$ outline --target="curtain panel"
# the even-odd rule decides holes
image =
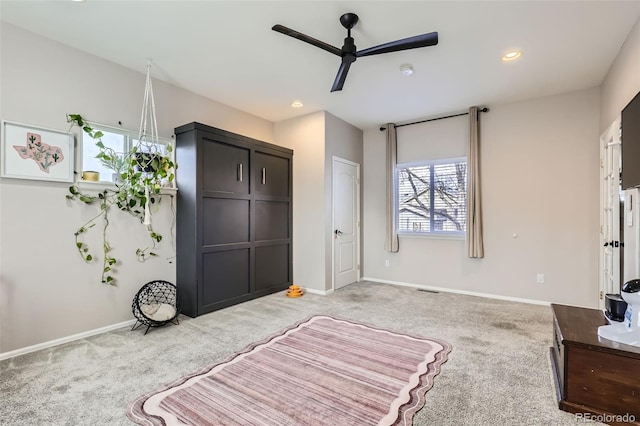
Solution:
[[[469,110],[469,117],[470,129],[469,136],[467,190],[467,224],[466,237],[467,253],[469,258],[484,258],[482,219],[482,214],[480,168],[480,115],[477,107],[471,107]]]
[[[397,133],[395,124],[389,122],[386,126],[386,227],[385,250],[394,253],[399,251],[399,241],[395,226],[396,220],[395,198],[394,196],[396,176],[395,171],[397,163]]]

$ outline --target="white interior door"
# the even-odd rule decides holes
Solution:
[[[332,190],[333,220],[333,275],[334,289],[338,289],[359,280],[359,168],[359,164],[333,156],[333,186]]]
[[[601,137],[601,217],[600,262],[600,290],[599,301],[600,307],[604,309],[604,295],[608,293],[619,293],[620,289],[620,197],[621,191],[620,184],[621,156],[620,121],[618,118]]]

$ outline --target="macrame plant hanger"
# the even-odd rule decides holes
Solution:
[[[135,151],[136,157],[139,161],[139,165],[143,170],[147,169],[158,154],[158,148],[159,144],[155,104],[152,85],[151,74],[151,62],[148,58],[147,63],[146,81],[139,133]],[[149,186],[155,184],[152,182],[145,183],[145,198],[144,217],[143,224],[147,226],[151,226],[150,201],[150,193]],[[146,179],[144,171],[141,179]],[[149,133],[146,129],[150,126]]]

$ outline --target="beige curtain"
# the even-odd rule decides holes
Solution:
[[[469,258],[484,258],[482,222],[481,194],[480,161],[480,118],[477,106],[469,108],[470,135],[469,139],[468,162],[467,191],[467,227],[466,234],[467,252]]]
[[[395,227],[396,217],[396,212],[394,199],[395,181],[395,170],[397,162],[397,138],[396,125],[389,122],[386,126],[386,229],[385,250],[389,252],[399,252],[399,242]]]

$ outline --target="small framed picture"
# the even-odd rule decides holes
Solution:
[[[39,127],[3,121],[2,126],[2,136],[0,154],[0,176],[7,178],[41,180],[63,182],[74,182],[74,139],[73,134]]]

